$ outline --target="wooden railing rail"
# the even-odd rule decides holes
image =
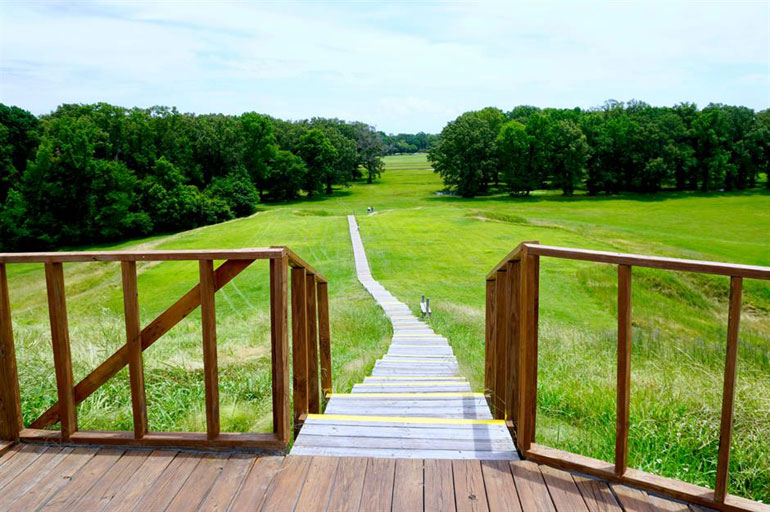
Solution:
[[[507,422],[521,454],[536,461],[633,485],[720,510],[758,510],[764,505],[729,494],[727,489],[733,416],[742,288],[743,278],[770,280],[770,268],[766,267],[574,249],[541,245],[536,242],[523,242],[491,270],[486,281],[485,388],[494,416]],[[714,490],[627,468],[631,371],[631,352],[632,270],[634,266],[667,270],[713,274],[730,277],[730,287],[726,356],[717,469]],[[616,265],[618,269],[618,327],[616,439],[614,464],[535,444],[535,427],[537,396],[537,371],[540,256],[593,262]]]
[[[327,279],[287,247],[190,251],[142,251],[19,253],[0,254],[0,440],[23,441],[58,441],[80,443],[211,448],[283,449],[290,443],[292,422],[289,376],[289,276],[289,266],[293,277],[302,275],[302,288],[292,279],[294,402],[294,420],[297,425],[301,416],[309,412],[320,412],[319,386],[325,393],[330,391],[332,383]],[[272,433],[224,433],[220,431],[215,294],[254,261],[269,260],[273,429]],[[200,305],[201,311],[202,345],[205,393],[206,433],[152,432],[148,428],[143,361],[143,352]],[[63,262],[120,262],[126,335],[126,343],[76,385],[73,381]],[[58,401],[27,427],[23,425],[6,264],[15,263],[44,263]],[[136,261],[199,261],[199,283],[142,329],[140,321]],[[76,407],[127,365],[129,372],[134,432],[78,430]],[[60,430],[45,430],[56,423],[60,424]],[[215,270],[214,260],[225,260]]]

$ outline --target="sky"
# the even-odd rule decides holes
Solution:
[[[513,2],[502,2],[110,2],[0,2],[0,102],[44,115],[64,103],[106,102],[128,107],[175,106],[182,112],[239,114],[251,110],[290,120],[318,116],[363,121],[389,133],[426,131],[436,132],[461,113],[491,105],[505,110],[523,104],[545,107],[597,107],[608,99],[639,99],[654,105],[672,105],[686,100],[704,106],[711,102],[744,105],[758,110],[770,107],[770,1],[640,2]]]

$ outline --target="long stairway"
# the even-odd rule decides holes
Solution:
[[[358,278],[384,310],[392,323],[394,334],[387,354],[376,362],[372,375],[354,386],[351,394],[331,394],[324,414],[309,414],[291,451],[292,455],[323,455],[392,458],[430,458],[519,460],[512,441],[503,421],[493,419],[482,393],[473,393],[467,380],[459,374],[457,361],[447,339],[437,334],[426,324],[414,316],[406,305],[399,301],[372,277],[355,217],[349,215],[348,219]]]

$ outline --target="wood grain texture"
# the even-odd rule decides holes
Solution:
[[[504,419],[504,410],[506,370],[509,329],[507,327],[507,322],[510,300],[508,274],[506,268],[498,270],[496,279],[495,320],[495,336],[493,362],[493,370],[494,376],[491,396],[492,416],[497,419]]]
[[[208,439],[216,439],[220,433],[220,415],[216,328],[215,297],[216,290],[213,261],[209,260],[201,260],[199,264],[200,276],[200,293],[203,357],[207,435]]]
[[[312,459],[309,457],[298,457],[292,456],[284,458],[284,463],[278,471],[267,489],[261,510],[265,512],[293,510],[303,486]]]
[[[424,461],[424,488],[425,510],[432,510],[451,511],[456,510],[456,505],[454,491],[454,483],[452,467],[452,461],[439,459],[428,459]]]
[[[121,262],[121,270],[126,338],[127,355],[128,361],[135,438],[140,439],[147,433],[148,427],[144,373],[143,368],[140,317],[138,299],[138,292],[136,262]]]
[[[332,369],[331,339],[329,315],[328,284],[321,282],[317,284],[318,317],[321,377],[321,383],[322,393],[325,395],[332,392],[332,384],[333,380]]]
[[[528,512],[533,511],[541,512],[542,511],[555,512],[556,509],[540,472],[538,465],[529,461],[510,462],[511,470],[523,510]]]
[[[518,423],[517,413],[519,400],[518,383],[520,348],[522,342],[520,317],[521,313],[521,279],[520,260],[508,264],[509,274],[509,312],[506,323],[508,331],[509,346],[506,364],[507,372],[505,384],[505,400],[504,419],[511,420],[514,424]]]
[[[0,440],[16,441],[23,426],[22,421],[18,375],[12,324],[11,309],[6,267],[4,263],[0,263]]]
[[[607,482],[573,474],[573,478],[584,499],[586,506],[590,512],[621,512],[621,509],[610,488]]]
[[[259,458],[255,461],[240,488],[236,493],[230,507],[231,511],[250,510],[259,510],[264,499],[266,490],[277,472],[283,463],[284,458],[276,456],[267,456]]]
[[[301,424],[300,417],[308,412],[308,368],[307,313],[305,300],[306,292],[305,268],[293,268],[291,272],[291,289],[292,325],[293,389],[294,427],[296,435]]]
[[[513,480],[508,461],[481,461],[482,472],[486,488],[489,507],[490,512],[519,512],[522,510],[516,489]]]
[[[293,512],[311,512],[319,510],[325,510],[330,499],[332,489],[337,472],[337,467],[340,459],[326,457],[313,457],[303,485],[302,490]]]
[[[364,511],[379,512],[390,511],[392,506],[394,478],[395,476],[395,459],[381,459],[369,458],[367,465],[366,475],[362,491],[360,506],[360,510]]]
[[[197,509],[208,494],[222,472],[228,460],[228,455],[205,455],[201,459],[171,502],[166,509],[169,512],[184,512]]]
[[[730,449],[733,425],[734,403],[736,378],[742,294],[742,278],[733,276],[730,281],[730,287],[725,370],[723,384],[723,398],[721,415],[717,470],[715,488],[715,501],[724,502],[728,489]]]
[[[495,323],[496,315],[495,311],[496,301],[496,289],[497,279],[491,279],[486,281],[486,297],[485,320],[485,378],[484,385],[485,393],[489,394],[492,390],[494,378],[494,364],[495,342],[496,333],[495,330]]]
[[[396,461],[392,510],[408,512],[422,512],[424,509],[424,461],[421,459],[400,459]]]
[[[141,501],[151,488],[155,485],[156,481],[175,459],[178,453],[176,450],[154,450],[146,459],[135,474],[119,489],[109,505],[110,512],[127,512],[132,511],[139,501]]]
[[[485,511],[489,509],[481,466],[479,460],[454,460],[452,463],[453,477],[456,507],[458,512],[473,511]]]
[[[616,438],[615,459],[615,471],[617,475],[623,475],[627,468],[627,458],[630,408],[631,362],[632,314],[632,272],[631,267],[624,265],[618,265],[618,311],[617,366]]]
[[[233,454],[226,462],[219,476],[200,506],[200,510],[215,512],[219,512],[227,510],[251,469],[255,461],[255,456],[246,454]]]
[[[315,279],[313,275],[306,275],[306,294],[307,334],[308,348],[307,352],[308,362],[308,412],[316,414],[320,412],[319,377],[319,360],[318,337],[317,315],[316,292]]]
[[[570,510],[576,512],[589,512],[581,493],[569,472],[546,466],[540,466],[540,470],[554,505],[557,510]]]
[[[82,495],[118,461],[124,453],[124,450],[108,449],[103,449],[97,451],[81,470],[77,472],[74,478],[68,482],[63,482],[64,487],[58,492],[46,503],[39,509],[43,511],[70,510],[74,503],[78,501]]]
[[[45,272],[50,324],[54,358],[54,363],[57,385],[58,404],[62,438],[66,441],[77,429],[77,424],[73,383],[72,365],[63,271],[62,263],[45,263]]]
[[[283,443],[288,444],[291,434],[290,421],[290,398],[288,328],[288,259],[284,258],[270,260],[270,303],[271,325],[272,379],[273,417],[273,431]]]
[[[367,459],[358,457],[344,457],[340,459],[337,469],[334,486],[330,498],[328,506],[328,511],[343,512],[355,512],[359,510],[367,468]]]

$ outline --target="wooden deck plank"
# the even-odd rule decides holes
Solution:
[[[433,459],[484,460],[504,460],[509,461],[517,458],[516,452],[482,451],[474,451],[442,450],[438,449],[430,450],[392,449],[366,448],[359,449],[352,447],[314,447],[297,446],[292,451],[292,455],[311,456],[329,456],[346,457],[350,456],[361,457],[369,457],[395,459],[401,458],[410,459],[414,458],[423,459]]]
[[[112,499],[135,474],[149,456],[151,452],[147,450],[131,450],[125,452],[90,488],[78,498],[72,506],[73,510],[101,510],[109,504]]]
[[[424,461],[421,459],[400,459],[396,461],[394,484],[393,501],[392,507],[394,511],[415,512],[422,512],[424,505]]]
[[[345,437],[360,436],[383,438],[412,439],[421,439],[430,438],[438,440],[455,440],[472,439],[502,441],[511,442],[510,436],[504,428],[491,428],[487,425],[446,425],[442,426],[438,425],[389,425],[354,422],[346,424],[340,424],[333,422],[315,422],[307,421],[303,427],[302,434],[325,436],[341,436]]]
[[[179,453],[163,472],[152,487],[137,505],[136,510],[165,510],[178,493],[199,463],[201,459],[200,455],[189,453]]]
[[[390,511],[392,506],[394,480],[395,474],[395,461],[392,459],[380,459],[370,458],[367,463],[367,468],[362,493],[359,511],[364,512]]]
[[[19,447],[12,448],[13,454],[6,463],[0,466],[0,491],[20,473],[23,471],[49,449],[45,446],[33,445],[19,445]]]
[[[364,482],[367,466],[367,459],[356,457],[347,457],[340,460],[336,472],[334,488],[332,490],[328,506],[328,511],[341,512],[351,512],[358,511],[361,500]]]
[[[302,457],[290,456],[285,458],[283,464],[276,474],[266,491],[265,498],[261,510],[266,512],[271,511],[289,511],[293,510],[303,486],[306,475],[309,469],[312,458],[308,457]]]
[[[97,451],[94,455],[86,464],[69,482],[65,482],[64,487],[39,509],[43,511],[60,510],[67,510],[72,509],[72,505],[99,480],[102,475],[108,472],[111,467],[123,456],[125,450],[117,449],[102,449]]]
[[[547,466],[541,465],[540,470],[553,502],[557,510],[569,510],[575,512],[589,512],[581,493],[569,472]]]
[[[321,510],[325,510],[328,504],[337,471],[337,467],[339,463],[339,459],[327,457],[313,457],[301,492],[294,511],[297,512],[309,512]]]
[[[458,512],[471,511],[485,511],[489,510],[484,481],[480,462],[477,460],[454,460],[452,463],[456,508]]]
[[[550,496],[537,464],[529,461],[519,461],[510,463],[511,470],[523,510],[528,511],[541,511],[556,512],[556,510]]]
[[[0,506],[4,502],[9,502],[5,510],[14,511],[20,511],[35,510],[59,491],[62,487],[66,485],[75,473],[86,464],[95,453],[94,449],[78,447],[74,449],[67,455],[54,467],[13,501],[4,492],[0,500]],[[50,464],[55,464],[52,459]]]
[[[657,509],[650,501],[646,492],[641,490],[623,485],[615,484],[611,484],[611,487],[623,509],[627,512],[655,512]]]
[[[426,511],[436,510],[447,511],[452,511],[456,510],[456,503],[454,493],[454,485],[452,468],[452,464],[451,460],[431,459],[424,460],[424,497],[425,501],[424,505]]]
[[[37,485],[43,479],[61,462],[74,450],[68,447],[66,448],[50,448],[41,456],[21,472],[5,486],[2,489],[0,495],[3,502],[9,504]]]
[[[256,459],[255,455],[245,454],[234,454],[227,460],[221,473],[215,482],[209,493],[200,506],[200,510],[211,511],[227,511],[236,494],[242,485]]]
[[[620,512],[622,510],[610,488],[607,482],[578,475],[573,475],[573,479],[581,493],[590,512]]]
[[[259,510],[262,504],[268,486],[283,463],[284,457],[280,456],[266,456],[258,458],[253,464],[240,489],[236,492],[230,508],[232,511],[249,510]]]
[[[515,512],[521,512],[521,507],[516,489],[513,480],[508,461],[482,461],[481,464],[487,495],[490,512],[504,512],[508,511]]]
[[[177,456],[178,452],[173,450],[154,450],[147,458],[136,473],[133,476],[119,491],[112,500],[109,505],[110,512],[114,512],[131,511],[143,498],[154,485],[156,481]]]
[[[175,511],[184,512],[197,509],[206,497],[220,475],[229,458],[228,455],[207,455],[203,456],[199,463],[195,468],[166,509],[167,511],[171,512]]]
[[[304,434],[300,436],[294,446],[299,447],[347,447],[363,449],[396,449],[425,450],[494,451],[511,450],[510,440],[498,439],[471,438],[461,439],[433,439],[428,437],[420,438],[368,437],[363,435],[353,436],[337,436]]]
[[[663,498],[652,494],[648,494],[648,498],[650,502],[657,510],[667,512],[689,512],[689,506],[685,503],[679,502]]]

